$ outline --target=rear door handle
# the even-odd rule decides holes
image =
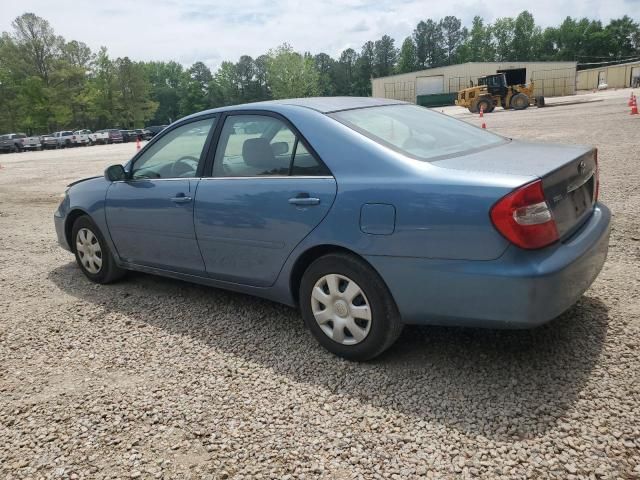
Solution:
[[[192,197],[184,195],[186,194],[181,193],[182,194],[177,194],[176,196],[171,198],[171,202],[172,201],[179,204],[191,202],[192,198]]]
[[[288,200],[289,204],[300,206],[308,206],[317,205],[321,202],[319,198],[311,197],[306,193],[302,193]]]

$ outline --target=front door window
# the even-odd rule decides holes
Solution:
[[[133,165],[132,174],[132,179],[192,178],[196,176],[197,169],[207,137],[215,122],[215,118],[210,118],[183,125],[165,134],[138,158]]]

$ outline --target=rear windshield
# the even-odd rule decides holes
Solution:
[[[390,105],[342,111],[331,114],[332,117],[371,139],[396,151],[422,161],[431,161],[441,157],[456,155],[504,143],[507,139],[442,114],[431,111],[426,108],[413,105]]]

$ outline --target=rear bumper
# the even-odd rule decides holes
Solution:
[[[508,328],[529,328],[548,322],[572,306],[594,281],[606,260],[610,227],[611,213],[605,205],[599,203],[590,219],[569,240],[538,251],[527,251],[511,246],[500,259],[492,261],[441,260],[375,256],[366,258],[385,280],[394,298],[404,322],[411,324],[429,324]]]

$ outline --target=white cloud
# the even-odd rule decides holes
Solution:
[[[94,49],[105,45],[112,56],[128,56],[137,60],[175,60],[187,65],[200,60],[215,68],[223,60],[237,60],[242,53],[257,56],[286,41],[299,51],[324,52],[336,57],[346,47],[358,49],[366,40],[376,40],[384,34],[391,35],[399,46],[419,20],[429,18],[437,19],[447,15],[458,15],[467,26],[475,15],[481,15],[489,22],[500,16],[514,16],[526,8],[532,12],[538,24],[545,26],[560,23],[565,16],[598,18],[604,21],[627,14],[638,19],[637,8],[638,0],[570,0],[562,2],[541,0],[535,3],[519,0],[454,0],[450,2],[437,2],[421,0],[328,0],[320,2],[285,0],[136,0],[114,0],[80,3],[69,0],[23,0],[2,7],[3,14],[0,20],[0,30],[8,31],[13,18],[29,10],[49,20],[57,32],[66,38],[83,41]]]

